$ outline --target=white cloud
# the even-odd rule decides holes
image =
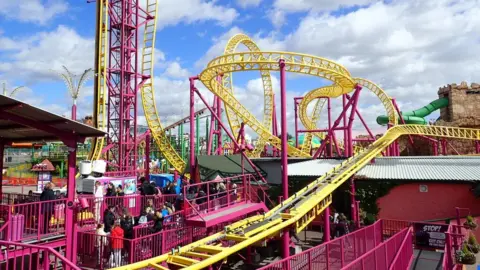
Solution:
[[[237,0],[237,5],[238,5],[243,8],[251,7],[255,7],[259,6],[262,0]]]
[[[189,75],[189,71],[186,69],[182,68],[178,62],[174,61],[169,63],[165,71],[164,75],[168,76],[172,78],[180,78],[187,79]]]
[[[0,2],[0,14],[4,16],[9,19],[17,20],[23,22],[31,22],[41,24],[45,24],[57,16],[64,13],[68,10],[68,4],[63,0],[51,0],[47,1],[43,0],[30,0],[12,1],[4,0]]]
[[[275,8],[287,12],[297,12],[313,10],[316,11],[330,11],[335,10],[339,8],[345,7],[360,6],[367,5],[376,2],[382,2],[378,0],[338,0],[334,1],[328,0],[298,0],[294,1],[286,0],[275,0],[274,5]]]
[[[168,26],[172,26],[181,23],[189,24],[211,20],[216,21],[222,26],[226,26],[230,24],[238,17],[238,13],[235,9],[220,5],[216,3],[218,1],[194,0],[159,0],[158,5],[158,11],[157,15],[158,29]]]
[[[39,80],[52,79],[58,79],[55,74],[51,70],[60,70],[62,65],[66,66],[74,73],[79,73],[88,68],[93,67],[94,55],[94,39],[80,36],[77,32],[68,27],[60,25],[53,32],[40,32],[28,38],[21,38],[14,40],[14,45],[8,47],[9,53],[5,55],[8,61],[0,62],[0,78],[7,78],[11,79],[20,78],[24,80],[29,84]]]

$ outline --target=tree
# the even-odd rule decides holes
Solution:
[[[13,97],[13,96],[15,93],[23,88],[24,88],[24,86],[20,86],[15,88],[12,90],[11,90],[10,94],[7,94],[7,91],[6,84],[7,83],[3,82],[3,95],[6,96]]]
[[[92,70],[92,68],[87,69],[82,73],[77,82],[76,77],[77,77],[64,66],[62,66],[65,72],[65,73],[56,72],[64,81],[70,93],[71,97],[73,101],[72,110],[72,120],[76,120],[76,102],[79,96],[80,92],[80,90],[89,78]]]

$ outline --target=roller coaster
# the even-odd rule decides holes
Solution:
[[[247,153],[249,157],[259,157],[265,145],[269,144],[281,151],[286,151],[290,157],[311,157],[311,141],[314,135],[324,142],[335,140],[333,132],[311,132],[306,134],[303,144],[299,148],[289,145],[283,145],[280,139],[271,132],[274,97],[271,76],[271,72],[286,72],[307,75],[331,81],[332,85],[312,90],[305,95],[299,105],[300,120],[307,130],[315,130],[327,98],[346,96],[351,104],[357,102],[360,90],[365,87],[378,98],[385,108],[386,114],[382,121],[390,127],[385,134],[363,149],[350,153],[350,157],[321,177],[317,179],[263,215],[255,215],[229,225],[222,231],[176,249],[169,253],[129,265],[114,268],[118,270],[151,269],[167,269],[165,264],[184,269],[202,269],[226,260],[229,256],[265,239],[280,235],[284,231],[293,227],[296,232],[302,231],[332,203],[332,192],[403,135],[418,135],[471,140],[480,140],[480,130],[424,125],[399,125],[399,115],[390,98],[381,87],[366,79],[353,77],[345,67],[328,59],[305,54],[289,52],[261,51],[254,41],[245,34],[237,34],[229,40],[223,54],[211,60],[198,76],[199,81],[224,104],[227,117],[232,133],[236,135],[244,124],[250,127],[259,137],[259,141],[254,150]],[[166,134],[157,111],[154,86],[154,51],[156,36],[156,16],[159,3],[155,0],[147,0],[141,8],[145,14],[143,26],[143,45],[139,58],[141,81],[139,85],[145,117],[153,139],[164,157],[176,170],[182,173],[186,171],[187,164],[175,150]],[[94,123],[97,128],[104,130],[109,129],[109,123],[112,119],[113,103],[109,102],[112,66],[108,65],[112,56],[108,44],[114,22],[110,22],[113,9],[119,8],[116,3],[122,1],[97,0],[97,21],[95,71],[96,75],[94,101]],[[233,86],[233,73],[246,71],[260,71],[264,92],[264,114],[261,122],[235,98]],[[100,159],[104,155],[118,155],[117,162],[122,162],[122,155],[129,151],[128,144],[101,138],[94,141],[88,158],[92,160]],[[249,49],[245,52],[237,52],[238,45],[243,45]],[[309,115],[308,106],[315,101],[313,112]],[[343,145],[343,148],[352,148],[352,145]],[[130,169],[127,163],[122,170]],[[125,135],[119,134],[117,139]]]

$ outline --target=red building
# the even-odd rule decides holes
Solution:
[[[354,176],[360,187],[362,181],[388,181],[398,184],[390,189],[387,194],[377,199],[377,205],[380,210],[377,218],[388,219],[417,220],[442,220],[451,219],[456,216],[455,207],[468,208],[472,216],[480,216],[480,161],[480,157],[466,156],[460,156],[430,157],[395,157],[377,158],[374,163],[367,165]],[[469,215],[468,211],[462,210],[461,216]]]

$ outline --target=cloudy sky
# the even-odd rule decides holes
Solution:
[[[236,33],[244,33],[254,38],[262,50],[285,50],[317,55],[340,62],[355,76],[370,79],[383,87],[391,97],[396,98],[402,110],[416,109],[437,98],[437,88],[449,83],[475,82],[474,73],[480,70],[479,54],[480,4],[479,0],[404,0],[377,1],[373,0],[230,0],[159,0],[155,89],[158,110],[164,124],[172,123],[188,113],[188,77],[199,73],[209,60],[221,54],[228,39]],[[0,81],[5,81],[9,89],[22,84],[28,88],[18,93],[17,98],[57,113],[68,115],[71,101],[63,83],[51,70],[59,70],[63,64],[77,73],[93,66],[95,22],[95,5],[78,0],[30,0],[14,1],[0,0]],[[237,98],[262,121],[263,91],[258,71],[235,75],[235,93]],[[290,74],[287,82],[289,131],[293,133],[293,97],[302,95],[310,90],[331,83],[325,80]],[[360,110],[372,130],[380,132],[384,129],[375,123],[376,116],[385,113],[381,103],[366,90],[361,97]],[[82,117],[92,112],[92,85],[90,81],[81,92],[78,116]],[[278,93],[278,74],[273,73],[275,93]],[[355,131],[362,134],[364,129],[356,122]],[[335,114],[339,112],[339,102],[333,102]]]

